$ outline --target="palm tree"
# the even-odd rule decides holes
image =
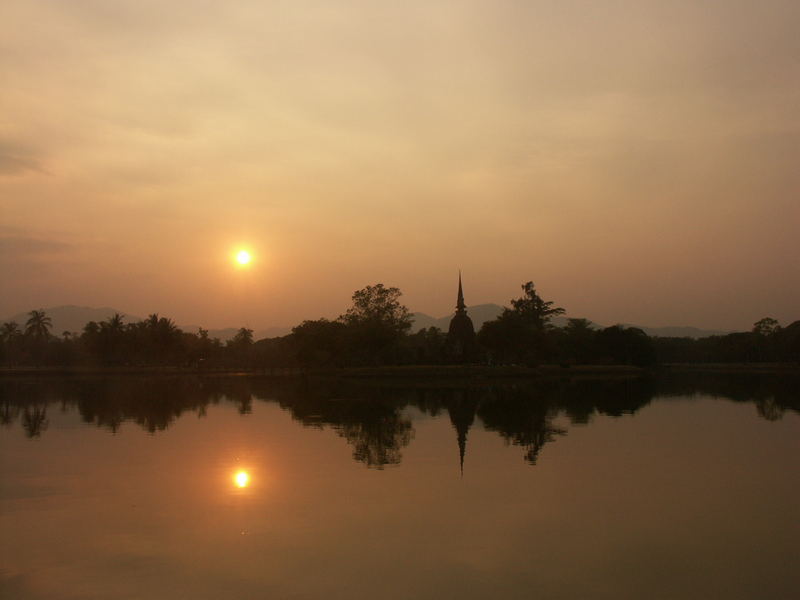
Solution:
[[[100,324],[101,342],[103,355],[102,360],[108,363],[118,363],[123,360],[125,341],[125,326],[123,322],[123,317],[120,313],[116,313]]]
[[[157,364],[164,364],[174,352],[179,344],[182,333],[171,319],[164,317],[159,317],[158,313],[154,313],[138,324],[142,333],[143,343],[142,347],[145,361]]]
[[[40,309],[41,310],[33,310],[29,312],[29,318],[26,323],[25,334],[40,339],[49,337],[49,331],[52,327],[52,319],[46,315],[45,311]]]
[[[12,321],[3,323],[0,327],[0,361],[13,366],[22,355],[23,345],[22,333],[17,323]]]
[[[120,333],[124,330],[123,315],[119,313],[115,313],[113,316],[108,318],[103,324],[107,327],[109,331],[116,333]]]
[[[29,340],[28,346],[32,356],[35,366],[40,366],[45,356],[50,337],[49,331],[52,327],[52,321],[42,309],[29,312],[29,318],[26,323],[25,332],[26,339]]]
[[[16,322],[10,321],[12,322],[5,322],[0,328],[0,339],[4,341],[9,341],[18,336],[21,335],[21,330],[20,332],[19,326]]]

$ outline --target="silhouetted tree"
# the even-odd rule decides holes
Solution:
[[[753,326],[752,333],[763,336],[772,336],[780,330],[779,322],[772,318],[767,317],[759,320]]]
[[[151,314],[146,320],[139,324],[138,330],[143,334],[145,354],[143,358],[149,364],[174,364],[182,362],[179,350],[182,338],[182,332],[177,327],[172,320],[164,317],[159,318],[158,314]]]
[[[294,328],[290,337],[294,359],[302,366],[341,366],[345,358],[347,337],[346,325],[340,321],[330,321],[326,319],[320,319],[315,321],[307,320]]]
[[[241,327],[237,332],[231,341],[233,345],[250,346],[253,342],[253,331],[252,329]]]
[[[776,345],[778,334],[781,328],[777,320],[770,318],[764,318],[754,323],[752,330],[753,337],[752,341],[753,345],[753,359],[759,362],[776,360],[777,350]]]
[[[562,331],[562,357],[568,360],[583,364],[589,363],[597,359],[597,346],[596,339],[597,333],[589,320],[581,318],[570,318]]]
[[[38,366],[43,362],[50,336],[50,330],[52,327],[52,321],[43,310],[34,310],[29,312],[29,318],[26,323],[25,336],[34,364]]]
[[[538,294],[535,289],[533,282],[529,281],[521,286],[523,291],[523,296],[515,300],[511,300],[512,310],[520,316],[526,323],[539,329],[543,329],[548,326],[552,317],[564,314],[565,309],[553,306],[554,301],[544,301]]]
[[[396,361],[399,354],[399,342],[413,324],[407,307],[400,303],[401,291],[395,287],[386,287],[380,283],[373,286],[371,285],[355,292],[352,297],[353,305],[338,319],[347,326],[348,343],[350,350],[349,354],[358,362],[375,364]]]
[[[479,331],[477,337],[479,344],[488,351],[488,358],[491,363],[518,363],[535,364],[534,345],[542,340],[541,332],[526,326],[525,322],[514,312],[506,309],[497,319],[485,322]]]
[[[600,355],[605,362],[641,366],[646,366],[654,364],[656,360],[656,354],[651,340],[644,331],[638,328],[616,325],[601,330],[597,335],[597,341]]]
[[[126,330],[122,315],[116,312],[113,316],[100,323],[98,333],[101,357],[101,361],[106,364],[119,364],[124,362]]]
[[[41,339],[46,339],[49,335],[50,330],[52,327],[52,319],[46,315],[45,311],[41,310],[33,310],[29,312],[29,318],[26,323],[25,335]]]
[[[722,336],[712,336],[698,339],[684,338],[653,338],[659,361],[677,363],[686,362],[695,363],[712,362],[731,363],[800,361],[800,321],[796,321],[786,327],[781,327],[775,319],[765,318],[756,322],[751,331],[733,333]]]
[[[435,326],[427,328],[423,328],[413,335],[408,336],[408,362],[419,364],[440,364],[446,361],[446,350],[447,334]]]
[[[3,342],[7,342],[16,337],[22,335],[19,325],[15,322],[11,321],[12,322],[5,322],[0,328],[0,338]]]
[[[399,300],[403,293],[396,287],[386,287],[381,282],[373,286],[371,285],[355,292],[352,297],[353,304],[340,319],[348,325],[357,325],[365,323],[376,323],[383,327],[389,328],[399,333],[404,332],[411,328],[412,321],[408,309]]]
[[[782,328],[775,333],[775,342],[777,354],[779,360],[796,362],[800,363],[800,319]]]
[[[497,319],[484,323],[478,335],[478,342],[489,351],[491,359],[500,362],[519,362],[533,366],[544,359],[551,357],[555,352],[546,334],[551,318],[564,313],[563,308],[553,306],[554,302],[543,300],[536,291],[533,283],[529,281],[522,285],[523,294],[520,298],[511,300],[512,308],[505,308]]]
[[[7,364],[17,364],[23,357],[22,340],[23,336],[18,324],[15,322],[5,322],[0,328],[0,361]]]
[[[221,341],[217,338],[211,338],[207,329],[200,327],[197,334],[184,334],[183,338],[183,342],[186,352],[186,360],[189,364],[201,367],[211,366],[220,359],[222,348]]]
[[[228,341],[226,347],[228,351],[229,358],[234,366],[251,366],[252,362],[253,330],[248,328],[241,327],[232,339]]]

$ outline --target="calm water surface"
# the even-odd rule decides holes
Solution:
[[[798,545],[800,541],[800,401],[796,378],[710,376],[689,379],[564,381],[468,386],[419,384],[361,385],[319,381],[126,377],[36,381],[0,380],[0,510],[0,597],[25,599],[190,598],[657,598],[796,598],[800,584]]]

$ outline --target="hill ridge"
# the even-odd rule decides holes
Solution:
[[[53,335],[60,335],[63,331],[80,332],[88,321],[103,321],[118,313],[122,314],[127,322],[135,322],[143,320],[143,318],[109,306],[97,307],[90,307],[71,304],[42,308],[53,321]],[[730,333],[730,331],[708,330],[690,326],[665,326],[653,327],[622,323],[627,327],[638,327],[650,336],[699,338]],[[497,318],[505,307],[492,303],[484,303],[466,307],[477,331],[487,321]],[[433,326],[446,332],[454,313],[441,317],[434,317],[422,312],[412,312],[412,333]],[[290,333],[291,327],[285,326],[273,326],[254,329],[254,338],[259,339],[266,337],[278,337]],[[208,329],[210,337],[216,337],[224,342],[232,338],[240,327]],[[0,323],[15,321],[22,327],[27,320],[29,310],[0,320]],[[195,333],[200,326],[178,324],[180,328],[187,332]],[[568,317],[561,316],[553,319],[554,324],[561,327],[566,324]],[[593,322],[596,327],[603,326]]]

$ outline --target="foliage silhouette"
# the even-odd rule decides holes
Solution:
[[[780,327],[775,319],[765,318],[756,322],[751,332],[740,332],[698,339],[686,338],[652,338],[658,362],[665,363],[752,363],[773,362],[800,363],[800,321],[796,321],[785,327]]]
[[[26,323],[25,334],[36,338],[47,338],[52,327],[52,321],[43,310],[33,310],[29,312],[29,318]]]
[[[339,317],[339,321],[345,324],[350,352],[354,361],[361,364],[381,364],[399,362],[400,343],[412,324],[409,309],[400,303],[401,291],[395,287],[385,287],[382,283],[364,288],[355,292],[352,297],[352,305],[345,314]]]
[[[533,282],[530,281],[522,285],[523,294],[520,298],[511,300],[511,308],[506,307],[498,318],[493,321],[485,323],[478,334],[478,340],[488,351],[493,360],[500,362],[520,363],[533,366],[553,355],[551,337],[546,334],[552,317],[565,313],[563,308],[553,306],[554,302],[543,300],[536,291]]]
[[[206,371],[216,369],[330,368],[388,365],[435,365],[468,362],[491,365],[588,364],[612,364],[650,367],[660,363],[721,363],[800,362],[800,320],[783,327],[771,317],[758,320],[750,331],[699,339],[649,337],[640,329],[618,325],[599,329],[586,319],[570,318],[564,327],[553,327],[551,319],[565,311],[540,296],[531,281],[522,285],[523,295],[511,301],[496,320],[485,322],[477,335],[478,346],[468,352],[454,353],[447,334],[434,327],[409,334],[412,319],[398,288],[375,284],[354,292],[351,307],[336,320],[306,320],[283,337],[255,341],[252,329],[242,327],[225,345],[201,327],[196,334],[181,331],[172,320],[154,313],[141,322],[125,323],[122,315],[116,314],[102,322],[88,322],[80,334],[65,331],[61,337],[51,336],[52,321],[42,310],[32,310],[23,331],[13,322],[0,324],[0,365],[8,367],[33,366],[92,366],[126,368],[179,367]]]
[[[414,440],[415,430],[407,408],[435,417],[446,413],[453,427],[453,462],[464,466],[472,427],[480,426],[501,436],[509,444],[523,448],[522,458],[532,466],[541,460],[544,448],[568,433],[568,424],[589,424],[599,415],[616,418],[637,413],[656,398],[669,403],[670,398],[700,393],[754,405],[757,415],[767,420],[779,420],[787,410],[800,413],[799,378],[757,375],[710,375],[674,374],[669,376],[614,379],[553,379],[498,385],[433,386],[419,382],[401,386],[381,386],[327,378],[276,379],[255,377],[135,376],[28,379],[24,378],[0,379],[0,423],[8,428],[19,424],[27,438],[41,437],[49,426],[48,412],[54,403],[62,410],[77,410],[84,422],[116,433],[127,421],[154,435],[168,428],[189,411],[203,417],[211,406],[229,404],[244,416],[251,412],[254,402],[275,402],[303,426],[332,431],[350,445],[353,459],[370,468],[380,469],[401,463],[404,449]]]

